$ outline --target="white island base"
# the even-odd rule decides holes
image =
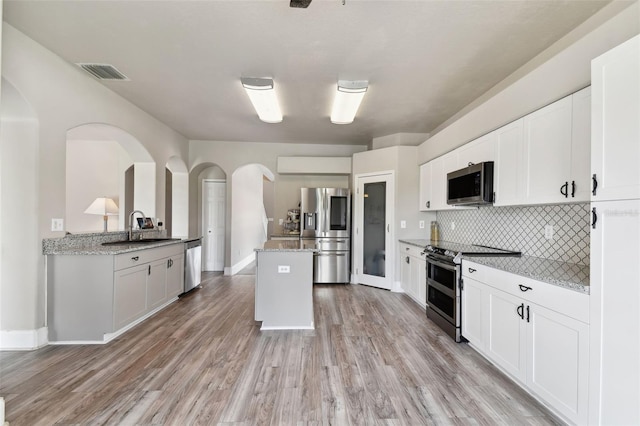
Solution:
[[[314,329],[313,298],[313,257],[314,249],[303,248],[298,241],[266,241],[264,249],[256,249],[255,321],[262,321],[261,330]]]

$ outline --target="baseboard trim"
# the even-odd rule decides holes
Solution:
[[[262,331],[279,330],[314,330],[315,328],[313,324],[309,326],[300,326],[290,327],[274,326],[276,327],[268,326],[261,326],[260,330]]]
[[[396,293],[404,293],[404,290],[402,289],[401,282],[399,281],[394,281],[391,287],[390,291]]]
[[[238,262],[230,268],[225,267],[224,274],[225,275],[234,275],[241,271],[243,269],[250,264],[256,259],[256,257],[255,253],[252,253],[252,254],[246,257],[240,261]]]
[[[0,331],[0,351],[25,351],[38,349],[48,344],[48,327],[43,327],[35,330],[4,330]]]

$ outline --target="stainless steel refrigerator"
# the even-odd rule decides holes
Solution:
[[[301,238],[305,246],[313,246],[319,250],[314,256],[314,283],[346,283],[350,281],[351,219],[351,193],[349,189],[343,188],[301,188],[301,203],[300,207],[301,217]]]

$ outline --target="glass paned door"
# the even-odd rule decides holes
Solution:
[[[363,206],[363,271],[366,274],[385,278],[386,234],[386,182],[364,183]]]
[[[354,217],[356,222],[354,252],[354,257],[357,281],[359,283],[386,289],[391,289],[393,278],[394,253],[393,248],[393,230],[391,224],[393,223],[394,175],[391,171],[375,175],[360,175],[356,177],[357,188],[356,193],[356,210]]]

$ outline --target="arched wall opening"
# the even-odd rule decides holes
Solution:
[[[265,203],[264,179],[273,182],[275,178],[274,173],[262,164],[250,164],[239,167],[232,173],[231,228],[231,254],[229,275],[233,275],[252,262],[255,258],[254,248],[262,247],[268,236],[268,216],[264,204],[272,205],[272,199]],[[273,197],[271,193],[268,197]]]
[[[164,222],[168,235],[175,237],[185,237],[189,236],[189,174],[186,166],[182,159],[174,156],[170,158],[166,165],[165,182],[165,213]]]
[[[217,164],[210,162],[206,162],[194,166],[189,174],[189,236],[203,236],[202,247],[202,267],[204,271],[222,271],[229,260],[230,235],[229,230],[229,203],[230,195],[227,189],[227,176],[225,171]],[[218,205],[218,209],[205,209],[206,197],[205,190],[212,182],[217,188],[220,196],[216,198],[212,197],[209,201]]]
[[[119,208],[118,215],[109,219],[109,230],[123,230],[127,228],[129,214],[134,210],[141,210],[149,217],[156,217],[155,195],[156,181],[156,169],[154,160],[144,146],[134,136],[119,128],[105,123],[88,123],[73,128],[67,131],[66,152],[66,191],[65,208],[66,230],[73,232],[94,232],[103,230],[103,216],[83,213],[97,197],[113,198]]]

